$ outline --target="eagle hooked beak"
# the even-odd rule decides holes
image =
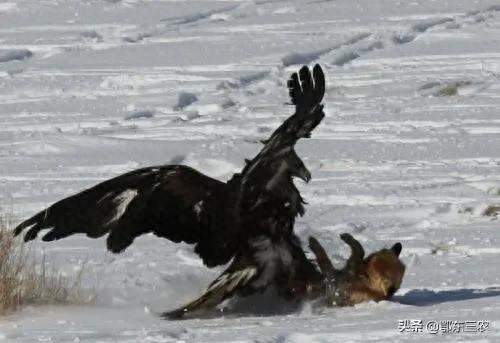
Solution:
[[[289,155],[288,154],[287,160],[289,167],[290,172],[293,177],[297,177],[307,183],[311,180],[311,173],[306,167],[303,162],[298,156],[295,151],[296,150],[292,150]]]
[[[298,170],[296,175],[292,175],[299,178],[305,182],[308,183],[311,179],[311,172],[304,166],[305,167],[301,168]]]

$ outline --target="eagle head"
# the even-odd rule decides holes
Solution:
[[[297,177],[301,179],[307,183],[311,180],[311,173],[304,164],[297,154],[294,149],[290,149],[292,150],[287,155],[285,159],[291,177]]]

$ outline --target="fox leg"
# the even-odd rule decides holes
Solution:
[[[353,276],[358,274],[360,272],[363,262],[365,254],[364,249],[358,240],[356,240],[353,236],[348,233],[344,233],[339,236],[344,242],[350,246],[351,250],[351,254],[344,267],[343,272]]]
[[[316,261],[322,273],[325,278],[332,278],[336,270],[326,252],[322,246],[316,238],[310,235],[309,240],[309,247],[315,256],[316,257]]]

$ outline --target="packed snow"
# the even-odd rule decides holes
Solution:
[[[307,304],[292,311],[269,311],[274,297],[264,295],[236,301],[220,317],[172,322],[159,319],[158,312],[174,308],[200,294],[223,269],[207,270],[188,245],[172,243],[153,236],[142,236],[120,256],[106,252],[105,240],[76,236],[52,243],[35,242],[36,252],[46,256],[45,262],[74,277],[84,264],[83,290],[98,297],[93,304],[32,306],[0,319],[0,340],[8,342],[282,342],[500,341],[500,79],[500,1],[366,0],[48,0],[0,2],[0,208],[13,213],[16,223],[56,201],[109,178],[142,166],[175,163],[187,164],[211,176],[225,181],[261,148],[260,140],[267,137],[294,109],[288,105],[286,78],[303,64],[321,63],[326,75],[325,118],[310,139],[298,142],[297,151],[313,174],[309,185],[296,181],[307,203],[305,216],[298,221],[295,228],[304,242],[311,233],[323,243],[339,267],[349,250],[339,239],[339,233],[350,232],[371,251],[401,241],[407,271],[401,288],[392,301],[363,304],[349,308],[316,309]],[[126,206],[133,193],[132,189],[116,199]],[[454,321],[470,326],[453,332]]]

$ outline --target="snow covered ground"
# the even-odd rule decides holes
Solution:
[[[500,223],[490,206],[500,204],[500,1],[480,0],[293,0],[35,0],[1,1],[0,7],[0,207],[21,220],[53,202],[103,180],[138,167],[168,163],[185,163],[219,179],[227,179],[260,149],[259,139],[267,137],[292,110],[287,103],[286,79],[302,64],[321,63],[327,76],[326,117],[311,139],[300,141],[297,149],[314,176],[309,185],[298,184],[308,204],[306,214],[295,227],[302,238],[315,234],[339,264],[348,252],[337,236],[343,232],[351,232],[371,251],[401,240],[407,271],[402,288],[391,302],[312,311],[308,306],[290,315],[265,315],[263,306],[245,304],[246,311],[213,319],[170,322],[159,319],[154,313],[177,306],[199,294],[221,270],[207,270],[186,245],[178,245],[150,236],[140,238],[122,255],[107,254],[104,241],[79,236],[48,244],[36,242],[37,252],[46,252],[47,262],[72,276],[85,264],[84,287],[97,294],[96,304],[30,307],[0,320],[0,340],[11,342],[255,342],[500,341]],[[430,334],[425,328],[427,321],[489,322],[485,332]],[[423,320],[423,333],[400,333],[399,320]]]

